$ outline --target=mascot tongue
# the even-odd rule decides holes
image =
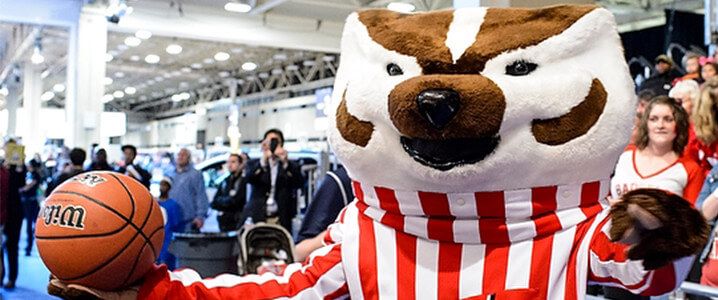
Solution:
[[[405,191],[367,185],[354,181],[353,186],[358,201],[357,206],[362,213],[372,219],[406,234],[434,240],[461,243],[506,244],[549,235],[561,230],[570,228],[583,221],[594,216],[604,209],[606,204],[600,197],[608,193],[609,185],[608,179],[576,185],[551,186],[505,191],[465,193],[441,193],[417,191]]]

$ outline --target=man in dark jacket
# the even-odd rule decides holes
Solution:
[[[658,55],[655,60],[655,70],[657,71],[643,82],[638,90],[640,91],[647,90],[651,90],[657,95],[668,95],[669,90],[672,88],[672,81],[681,75],[674,67],[674,64],[671,58],[666,55]]]
[[[261,147],[263,157],[250,170],[248,181],[252,186],[252,194],[250,202],[246,207],[241,223],[249,216],[255,222],[277,223],[292,233],[292,220],[297,211],[297,204],[296,191],[303,186],[304,180],[298,164],[289,160],[287,151],[283,148],[284,138],[282,132],[277,129],[270,129],[265,134]]]
[[[50,195],[55,188],[68,179],[69,179],[76,175],[84,172],[83,168],[83,164],[86,158],[86,153],[83,149],[77,148],[73,148],[69,153],[71,165],[66,167],[59,175],[55,177],[51,183],[48,186],[45,193],[46,197]]]
[[[134,163],[137,153],[137,148],[133,145],[123,145],[121,149],[123,153],[124,161],[124,165],[117,168],[116,171],[134,178],[140,182],[149,189],[151,181],[151,174],[138,165]]]
[[[220,185],[215,195],[211,204],[212,208],[218,211],[218,220],[220,231],[233,231],[238,229],[240,224],[239,221],[246,202],[246,189],[247,179],[244,173],[245,165],[246,167],[247,158],[245,154],[230,154],[227,164],[230,174]]]

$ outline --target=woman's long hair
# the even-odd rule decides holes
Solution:
[[[702,88],[701,95],[694,111],[692,118],[695,130],[696,137],[706,145],[709,145],[715,141],[718,137],[716,134],[716,116],[718,112],[716,105],[718,102],[718,78],[713,78],[705,82]]]

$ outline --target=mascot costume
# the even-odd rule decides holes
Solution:
[[[606,200],[612,169],[628,141],[635,112],[635,95],[612,13],[597,6],[556,6],[539,9],[478,8],[410,14],[381,10],[365,10],[348,16],[341,44],[341,63],[334,88],[335,115],[329,134],[330,143],[354,181],[356,200],[345,208],[325,236],[326,246],[314,252],[306,262],[289,265],[283,275],[220,276],[205,280],[192,270],[169,272],[161,266],[146,275],[138,295],[141,299],[262,299],[273,298],[334,299],[584,299],[587,283],[618,287],[643,295],[661,295],[677,288],[691,267],[693,256],[706,242],[707,228],[702,216],[680,197],[659,190],[647,189],[630,192],[611,208]]]

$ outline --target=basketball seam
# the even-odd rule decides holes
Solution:
[[[121,285],[124,286],[130,278],[134,273],[138,263],[142,255],[143,249],[144,251],[145,246],[150,245],[150,250],[152,247],[152,243],[151,240],[148,244],[146,241],[139,251],[139,255],[136,258],[134,262],[131,270],[128,274],[126,278],[123,280]],[[150,234],[150,239],[162,229],[165,227],[161,226],[156,229]],[[154,252],[153,255],[155,255]]]
[[[154,206],[153,199],[150,199],[150,206],[149,211],[146,216],[141,226],[138,230],[138,233],[145,239],[145,243],[149,243],[154,256],[158,256],[156,250],[154,246],[148,237],[144,234],[143,230],[146,225],[148,220],[152,213]],[[130,192],[126,185],[116,176],[113,174],[108,174],[117,180],[126,192],[130,198],[133,204],[133,208],[135,207],[134,202],[134,196]],[[129,243],[125,245],[126,247]]]

